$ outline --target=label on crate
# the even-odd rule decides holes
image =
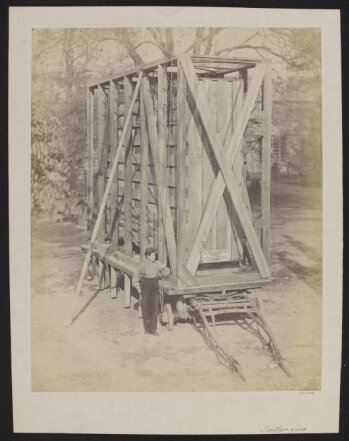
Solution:
[[[222,249],[220,250],[206,250],[201,253],[202,257],[202,263],[208,263],[215,262],[228,261],[229,259],[229,250],[227,249]]]

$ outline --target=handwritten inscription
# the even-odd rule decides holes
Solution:
[[[303,433],[307,431],[307,428],[302,426],[293,427],[273,426],[266,425],[260,432],[261,433]]]

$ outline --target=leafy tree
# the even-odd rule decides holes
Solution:
[[[138,28],[90,29],[42,29],[33,31],[32,82],[33,111],[32,116],[32,181],[33,207],[37,210],[46,210],[51,205],[47,201],[59,195],[69,198],[85,199],[84,193],[76,187],[78,171],[84,166],[86,159],[86,84],[102,77],[110,76],[134,65],[182,52],[228,56],[257,56],[272,59],[274,63],[274,96],[281,104],[281,114],[287,112],[288,101],[298,93],[298,100],[307,97],[319,102],[320,80],[320,33],[315,29],[250,29],[200,28]],[[300,165],[315,159],[322,144],[310,133],[318,126],[319,114],[315,112],[308,122],[300,115],[292,116],[307,138],[307,145],[313,145],[317,153],[298,151],[293,166],[299,169]],[[282,125],[283,121],[276,114],[273,125]],[[283,129],[288,130],[287,123]]]

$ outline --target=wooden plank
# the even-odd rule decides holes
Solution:
[[[187,267],[190,273],[194,274],[199,263],[201,250],[203,249],[202,244],[205,243],[210,231],[221,198],[224,192],[225,188],[224,180],[222,175],[219,171],[211,187],[208,199],[205,205],[205,207],[197,234],[187,263]],[[232,136],[228,137],[224,145],[224,151],[227,152],[227,163],[232,167],[238,152],[242,145],[243,136],[263,79],[264,73],[264,66],[261,62],[256,68],[251,82],[251,86],[248,91],[245,98],[238,121],[236,122]]]
[[[131,120],[132,112],[138,93],[141,81],[142,76],[142,72],[140,72],[131,103],[125,122],[124,127],[118,147],[104,193],[103,198],[101,203],[96,221],[93,230],[89,244],[87,253],[85,257],[77,286],[75,298],[75,303],[72,316],[71,325],[74,321],[75,317],[75,313],[77,305],[77,301],[81,290],[83,281],[85,277],[89,262],[91,256],[95,245],[98,233],[103,216],[109,192],[116,173],[117,166],[121,150],[120,146],[125,142],[125,139],[128,125],[129,125]]]
[[[260,59],[247,57],[238,57],[230,58],[221,56],[211,55],[192,55],[191,57],[194,63],[200,62],[204,63],[209,62],[224,63],[228,62],[233,64],[237,64],[254,63],[259,63],[263,60]]]
[[[188,205],[189,213],[187,221],[186,252],[186,257],[187,259],[200,223],[203,206],[203,181],[206,182],[207,176],[205,176],[203,180],[203,148],[201,139],[200,130],[196,125],[194,118],[193,118],[189,112],[188,119],[188,132],[187,136],[188,140]],[[203,93],[205,82],[200,82],[200,93]],[[187,97],[188,101],[192,100],[191,94]]]
[[[225,119],[224,124],[222,128],[222,137],[224,134],[224,143],[228,137],[232,136],[233,131],[234,115],[234,108],[233,104],[234,100],[234,90],[235,82],[228,82],[224,79],[224,87],[225,91],[222,95],[222,105],[224,102],[224,107]],[[235,229],[235,224],[232,220],[231,214],[229,210],[230,206],[225,203],[224,207],[225,211],[226,223],[226,244],[225,248],[228,248],[229,252],[229,256],[230,260],[239,260],[238,246],[235,239],[236,234]]]
[[[158,143],[159,165],[159,171],[162,175],[162,179],[167,183],[168,181],[167,158],[167,105],[168,101],[167,97],[168,87],[166,65],[158,65],[158,115]],[[167,263],[167,254],[164,225],[162,220],[162,216],[160,206],[158,206],[158,259],[165,264]]]
[[[147,216],[148,198],[148,181],[149,171],[148,173],[149,165],[149,143],[144,109],[143,98],[143,94],[140,94],[140,124],[141,146],[141,210],[140,241],[140,248],[141,258],[144,263],[145,259],[145,250],[148,245],[148,228],[149,224]]]
[[[217,131],[222,135],[226,133],[231,109],[231,100],[227,103],[227,98],[230,98],[229,88],[230,84],[223,79],[219,79],[216,83],[217,91]],[[231,234],[228,241],[227,229],[231,232],[231,228],[224,199],[222,198],[219,204],[217,215],[217,250],[228,249],[231,255]],[[230,106],[228,108],[228,104],[229,102]]]
[[[269,268],[264,256],[257,236],[243,202],[241,195],[237,190],[237,185],[231,167],[227,162],[227,158],[226,151],[221,140],[214,128],[206,107],[205,102],[198,94],[198,80],[189,56],[183,54],[179,59],[187,80],[188,85],[195,102],[203,127],[216,161],[220,169],[217,176],[221,175],[229,192],[238,217],[241,225],[244,230],[254,258],[257,267],[260,273],[262,278],[270,277],[270,273]]]
[[[244,200],[245,206],[250,215],[251,223],[253,220],[253,216],[251,207],[247,188],[246,183],[246,167],[244,167],[244,161],[242,153],[242,149],[240,149],[235,161],[233,170],[236,178],[238,179],[239,184],[241,188],[241,192],[243,200]],[[240,77],[242,81],[243,85],[243,94],[246,95],[248,88],[248,73],[246,69],[240,70]],[[239,113],[241,108],[243,100],[242,99],[242,95],[240,92],[240,99],[238,99],[237,108]],[[245,172],[245,177],[243,176]]]
[[[127,128],[127,131],[125,140],[124,179],[124,252],[128,255],[132,255],[132,209],[131,205],[132,191],[132,163],[133,159],[132,154],[132,118],[131,123]],[[129,77],[125,76],[124,79],[124,96],[126,113],[130,106],[132,95],[132,83]]]
[[[115,157],[118,145],[118,99],[119,99],[118,95],[117,84],[113,81],[110,82],[109,99],[109,113],[110,121],[109,125],[110,133],[110,152],[111,164]],[[118,233],[119,213],[119,208],[117,207],[118,185],[118,179],[114,179],[114,181],[111,187],[111,224],[109,234],[111,242],[111,249],[116,250],[118,246],[118,241],[119,237]]]
[[[87,228],[89,232],[92,228],[93,219],[94,193],[93,189],[94,185],[94,133],[94,91],[87,87],[87,143],[88,147],[87,182],[87,199],[88,203],[87,214]]]
[[[186,112],[186,96],[187,94],[185,77],[183,72],[181,66],[178,66],[177,81],[177,165],[177,199],[176,203],[177,207],[176,217],[177,233],[177,276],[181,278],[181,268],[185,265],[186,237],[186,134],[186,125],[187,121]]]
[[[271,141],[272,119],[272,78],[271,63],[268,61],[266,68],[263,87],[263,131],[262,154],[262,176],[261,199],[261,213],[262,215],[261,219],[262,231],[262,247],[267,260],[269,261],[270,257],[270,241],[269,237],[270,233],[270,193],[271,171]]]
[[[150,86],[148,78],[144,78],[142,82],[141,92],[143,95],[143,102],[146,116],[149,139],[154,165],[154,171],[157,183],[158,193],[158,202],[160,205],[165,232],[167,247],[170,263],[172,273],[177,274],[176,253],[176,242],[175,238],[172,214],[169,206],[167,202],[166,192],[166,186],[159,168],[156,119],[150,91]]]
[[[235,158],[233,166],[234,176],[238,183],[245,206],[249,214],[252,223],[253,217],[250,202],[246,185],[246,179],[243,178],[244,168],[244,160],[242,152],[242,148],[240,148]],[[247,70],[246,75],[243,73],[240,74],[240,80],[235,84],[236,88],[236,94],[234,102],[234,121],[238,122],[241,111],[246,93],[248,89],[248,85]],[[244,233],[242,228],[237,227],[236,229],[237,235],[240,241],[241,246],[243,249]]]
[[[107,158],[107,147],[106,131],[107,127],[106,102],[107,97],[103,86],[100,83],[98,86],[98,119],[97,117],[98,125],[98,163],[97,186],[97,193],[98,197],[97,204],[98,206],[102,199],[106,182]],[[103,242],[105,238],[105,212],[104,215],[104,219],[100,226],[98,238]]]
[[[202,177],[203,185],[202,190],[203,204],[203,208],[205,207],[207,199],[208,199],[209,193],[214,177],[209,157],[205,154],[203,149],[203,179]],[[208,107],[213,113],[212,109],[214,105],[212,98],[212,83],[209,79],[202,82],[204,86],[203,91],[203,96],[206,97]],[[205,241],[202,244],[204,249],[213,249],[212,231],[215,227],[215,216],[214,219]],[[204,148],[205,141],[203,137],[203,129],[200,125],[199,129],[201,138],[203,141],[202,147]],[[193,102],[193,97],[189,94],[191,101],[188,101],[190,108],[192,108]],[[197,116],[193,114],[194,124],[196,125]],[[194,238],[197,233],[198,228],[195,233]],[[199,224],[200,225],[201,218],[200,217]],[[194,112],[197,112],[196,108]]]
[[[120,73],[116,73],[115,76],[110,77],[102,79],[99,83],[101,84],[106,83],[107,83],[111,80],[119,80],[126,76],[139,75],[139,71],[145,72],[151,70],[155,70],[159,64],[171,63],[171,62],[176,60],[177,56],[172,56],[170,57],[165,57],[157,61],[141,65],[135,68],[133,68],[125,72]],[[96,83],[92,83],[88,85],[90,86],[88,87],[95,87],[98,85]]]

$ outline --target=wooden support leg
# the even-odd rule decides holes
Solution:
[[[112,269],[111,265],[107,264],[106,267],[107,267],[106,270],[106,288],[107,286],[110,290],[111,288],[111,273]]]
[[[98,270],[99,278],[98,276],[99,282],[99,288],[100,290],[105,288],[105,282],[106,266],[104,262],[100,260],[99,259],[98,266]]]
[[[142,315],[141,300],[141,294],[139,294],[138,309],[138,318],[142,318],[143,317]]]
[[[117,286],[116,288],[117,282],[117,273],[115,269],[111,267],[110,272],[110,288],[111,298],[116,299],[117,297]]]
[[[125,273],[124,276],[124,307],[126,308],[130,308],[131,304],[131,279],[129,275]]]

